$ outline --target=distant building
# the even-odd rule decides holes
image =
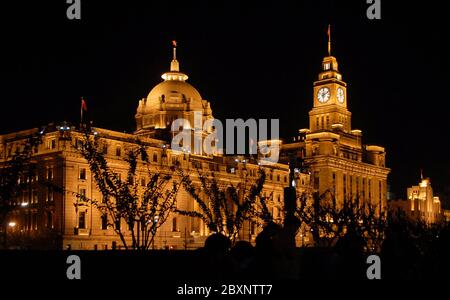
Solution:
[[[450,223],[450,210],[448,209],[444,209],[443,212],[443,214],[445,222]]]
[[[433,190],[431,186],[431,182],[429,178],[422,178],[418,185],[407,188],[407,196],[406,200],[401,200],[403,199],[389,201],[389,210],[393,213],[400,211],[404,213],[410,220],[421,220],[428,224],[434,224],[442,222],[444,219],[444,212],[441,207],[441,202],[439,198],[433,194]]]

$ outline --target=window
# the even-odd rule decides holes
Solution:
[[[141,177],[141,186],[144,187],[146,186],[146,178],[145,177]]]
[[[37,230],[37,222],[38,224],[37,212],[33,212],[32,215],[32,229]]]
[[[352,197],[353,191],[353,175],[348,176],[350,177],[350,186],[349,191],[350,189],[350,194]],[[350,200],[352,200],[351,198]]]
[[[53,178],[53,168],[51,167],[50,166],[47,170],[47,180],[52,180]]]
[[[158,162],[158,156],[157,152],[154,152],[153,155],[153,162]]]
[[[86,188],[80,188],[79,191],[79,195],[80,201],[85,201],[86,195]]]
[[[121,148],[122,147],[118,146],[116,148],[116,156],[120,157],[121,155]]]
[[[364,201],[365,199],[366,183],[366,178],[363,178],[362,181],[362,194]]]
[[[36,203],[34,204],[38,203],[38,192],[37,190],[33,190],[32,192],[32,196],[31,203]]]
[[[319,172],[315,172],[314,175],[314,189],[319,189]]]
[[[87,228],[86,227],[86,212],[84,211],[80,211],[82,212],[79,212],[78,224],[78,228],[83,229]]]
[[[54,199],[54,194],[52,188],[53,187],[48,187],[47,190],[47,199],[46,197],[47,202],[52,202]]]
[[[46,226],[48,229],[52,229],[54,227],[53,222],[53,212],[51,211],[47,211],[47,215]]]
[[[55,139],[51,139],[47,141],[47,150],[52,150],[56,148],[56,141]]]
[[[178,232],[177,222],[177,218],[175,217],[173,217],[172,222],[172,232]]]
[[[107,214],[103,214],[101,217],[101,229],[103,230],[107,230],[108,222],[108,218]]]
[[[379,200],[381,206],[382,198],[382,183],[380,179],[379,184]]]
[[[343,186],[344,200],[347,200],[347,176],[345,173],[343,176]]]
[[[82,180],[86,180],[86,168],[80,168],[79,173],[79,179]]]
[[[105,144],[103,144],[102,151],[103,154],[107,155],[108,153],[108,146],[105,142]]]
[[[360,189],[360,177],[357,177],[356,180],[356,191],[357,197],[359,197]]]
[[[333,193],[336,193],[336,174],[334,171],[332,174],[332,179]]]
[[[277,181],[280,182],[280,174],[277,174]]]
[[[116,221],[115,224],[115,228],[116,230],[120,230],[121,228],[121,224],[120,219]]]

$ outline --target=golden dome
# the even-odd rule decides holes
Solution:
[[[191,123],[192,121],[194,111],[201,111],[203,116],[208,116],[212,118],[212,113],[209,101],[203,99],[199,92],[193,86],[186,82],[189,76],[179,71],[179,63],[176,58],[176,44],[174,44],[173,53],[173,58],[170,65],[170,70],[161,76],[164,81],[156,85],[150,92],[147,97],[140,100],[135,118],[137,123],[137,131],[169,128],[173,120],[180,118],[188,118]]]
[[[146,99],[146,106],[147,110],[160,109],[160,103],[166,103],[168,104],[173,103],[190,103],[190,109],[202,109],[202,98],[200,94],[193,86],[186,82],[181,80],[171,80],[166,80],[160,83],[153,88],[148,95]],[[177,74],[172,76],[181,76]]]

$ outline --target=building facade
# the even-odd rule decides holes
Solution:
[[[430,179],[422,177],[418,185],[407,188],[407,196],[405,201],[401,199],[389,201],[389,210],[394,214],[398,213],[398,211],[404,213],[407,218],[413,221],[421,221],[429,225],[441,223],[445,220],[445,211],[442,209],[439,197],[434,195]]]

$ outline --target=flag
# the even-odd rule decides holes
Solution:
[[[87,111],[87,107],[86,102],[82,97],[81,100],[81,110],[83,111]]]
[[[81,115],[80,120],[82,124],[83,122],[83,112],[87,112],[87,106],[86,102],[83,98],[82,96],[81,99],[81,109],[80,113]]]
[[[173,47],[177,47],[177,41],[176,40],[172,40],[172,43]]]

